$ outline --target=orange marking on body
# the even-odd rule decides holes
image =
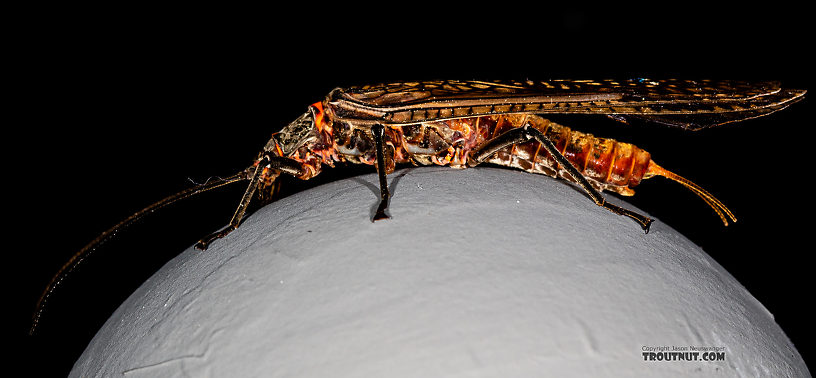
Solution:
[[[314,122],[315,126],[317,127],[320,132],[322,132],[327,129],[328,132],[331,133],[331,129],[326,127],[325,119],[324,115],[325,115],[323,107],[322,102],[317,102],[311,105],[316,109],[314,116],[315,117]]]
[[[616,141],[613,145],[613,148],[611,154],[611,160],[609,161],[608,168],[605,177],[606,178],[602,181],[605,183],[609,183],[612,172],[615,162],[617,159],[616,153],[618,148],[617,143]]]
[[[283,152],[280,146],[277,142],[275,142],[276,154],[277,152],[278,156],[283,156]]]
[[[537,162],[537,160],[536,160],[539,154],[542,147],[542,143],[538,142],[540,143],[537,143],[537,148],[534,154],[531,159],[531,162],[534,164],[538,163]]]
[[[446,163],[450,163],[454,156],[456,151],[454,147],[452,146],[451,145],[448,149],[448,153],[445,158],[445,160],[448,162]]]

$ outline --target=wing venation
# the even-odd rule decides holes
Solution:
[[[632,79],[624,80],[478,81],[462,81],[450,80],[392,83],[337,89],[330,94],[328,101],[337,115],[341,118],[392,124],[408,124],[447,119],[511,113],[545,114],[596,114],[613,116],[618,119],[640,119],[693,130],[765,115],[781,109],[801,99],[806,92],[802,90],[783,90],[778,82],[713,81]]]

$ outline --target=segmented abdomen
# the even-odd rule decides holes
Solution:
[[[511,129],[521,127],[528,123],[546,135],[563,155],[599,190],[611,190],[626,196],[635,193],[630,188],[638,184],[647,172],[651,160],[649,153],[633,145],[576,131],[535,115],[513,114],[464,118],[388,127],[384,134],[386,173],[393,172],[396,163],[411,163],[425,165],[446,165],[456,168],[467,168],[470,154],[484,143]],[[332,127],[332,147],[325,141],[303,148],[307,152],[304,156],[320,155],[323,161],[328,163],[332,160],[374,165],[376,158],[375,146],[369,127],[358,127],[342,122],[336,122]],[[484,162],[517,168],[530,172],[573,180],[567,171],[560,167],[540,143],[535,140],[502,148]],[[299,154],[295,159],[306,162]],[[316,148],[318,144],[325,147]]]
[[[610,190],[625,195],[635,194],[630,188],[636,186],[643,178],[651,161],[649,153],[631,144],[582,133],[534,115],[509,114],[505,115],[467,118],[405,126],[395,132],[403,134],[394,138],[402,141],[401,146],[396,146],[397,162],[412,161],[422,164],[450,165],[454,167],[465,167],[470,153],[485,141],[492,139],[511,129],[523,126],[528,123],[546,135],[563,155],[599,190]],[[571,176],[556,162],[539,142],[532,141],[506,147],[493,154],[486,162],[572,180]]]

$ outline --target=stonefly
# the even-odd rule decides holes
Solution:
[[[657,165],[649,153],[633,145],[576,131],[542,117],[551,114],[565,115],[576,114],[604,115],[621,122],[636,120],[693,130],[764,116],[787,107],[803,98],[806,90],[784,89],[776,82],[657,80],[639,78],[627,80],[475,81],[454,80],[403,82],[334,89],[323,101],[312,104],[303,115],[273,135],[250,166],[230,177],[213,181],[179,192],[145,208],[106,231],[74,255],[49,282],[36,307],[30,333],[36,330],[50,296],[66,277],[97,248],[127,225],[162,207],[205,191],[241,181],[250,181],[229,224],[223,229],[201,239],[195,247],[203,250],[238,227],[253,197],[269,198],[277,188],[277,179],[282,173],[306,180],[318,175],[325,164],[331,167],[339,163],[360,163],[375,166],[379,177],[380,203],[372,220],[386,219],[389,196],[386,175],[394,171],[396,164],[445,165],[455,168],[466,168],[489,163],[565,179],[574,182],[600,207],[635,220],[647,233],[653,219],[607,202],[600,192],[607,190],[626,196],[634,195],[634,189],[643,179],[662,176],[682,184],[703,199],[716,213],[726,226],[737,219],[724,204],[696,184]]]

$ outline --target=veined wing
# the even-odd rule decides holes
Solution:
[[[392,83],[337,89],[329,95],[328,102],[338,117],[363,122],[378,122],[386,124],[407,124],[447,119],[511,113],[548,114],[592,114],[609,115],[616,119],[638,118],[693,130],[765,115],[784,108],[802,98],[806,91],[782,89],[778,82],[713,81],[632,79],[628,80],[598,80],[504,81],[459,81],[453,80]]]

